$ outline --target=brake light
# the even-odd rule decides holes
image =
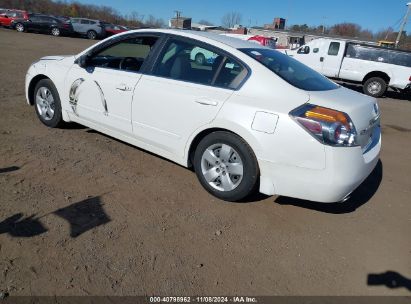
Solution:
[[[309,104],[306,104],[290,112],[290,116],[295,120],[314,137],[321,142],[328,145],[337,146],[356,146],[356,138],[357,134],[354,126],[350,118],[346,113],[339,111],[318,106]]]
[[[411,75],[409,78],[409,81],[411,81]]]

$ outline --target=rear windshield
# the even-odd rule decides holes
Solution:
[[[332,90],[338,88],[336,84],[317,72],[296,60],[286,55],[274,50],[261,48],[248,48],[239,50],[243,52],[261,63],[290,84],[300,89],[308,91],[323,91]]]

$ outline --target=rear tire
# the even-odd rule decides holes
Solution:
[[[197,177],[204,188],[213,195],[221,199],[228,201],[239,201],[245,198],[254,192],[258,183],[259,173],[258,164],[255,156],[251,148],[243,139],[236,135],[225,131],[217,131],[211,133],[202,139],[195,150],[194,161],[194,166]]]
[[[21,23],[17,23],[15,27],[16,31],[19,32],[24,32],[25,30],[25,28],[23,24]]]
[[[62,116],[61,102],[59,96],[58,92],[52,81],[49,79],[41,79],[37,84],[35,88],[33,97],[35,110],[38,117],[41,122],[45,125],[49,127],[54,128],[61,127],[64,123]]]
[[[386,91],[388,86],[385,80],[379,77],[372,77],[365,81],[363,88],[364,93],[370,96],[375,97],[380,97],[385,94]]]
[[[51,35],[52,35],[56,37],[60,36],[61,33],[59,29],[57,28],[53,28],[51,31]]]
[[[91,40],[93,40],[97,39],[97,33],[95,31],[91,30],[87,32],[87,38]]]

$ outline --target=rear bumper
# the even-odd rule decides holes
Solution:
[[[374,169],[378,163],[381,146],[381,132],[379,126],[375,131],[375,141],[369,149],[364,153],[360,147],[355,147],[347,148],[326,146],[326,166],[324,170],[316,170],[280,164],[264,160],[259,160],[259,164],[261,172],[261,177],[260,192],[270,195],[274,194],[293,197],[306,200],[329,203],[341,201],[357,188],[370,174]]]

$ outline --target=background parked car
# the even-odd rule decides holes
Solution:
[[[106,37],[113,36],[113,35],[128,31],[129,29],[123,26],[115,25],[111,24],[107,24],[105,25]]]
[[[22,19],[27,20],[28,18],[28,13],[27,11],[17,10],[0,10],[0,26],[6,27],[10,27],[12,22],[17,19]]]
[[[29,31],[50,34],[54,36],[67,35],[73,35],[73,30],[72,26],[70,22],[64,22],[54,17],[46,15],[36,14],[29,14],[27,19],[16,19],[12,21],[11,26],[19,32]]]
[[[71,23],[75,32],[76,33],[80,35],[85,36],[88,38],[93,40],[99,38],[104,38],[106,37],[106,33],[105,26],[107,24],[101,21],[83,18],[71,18]]]

